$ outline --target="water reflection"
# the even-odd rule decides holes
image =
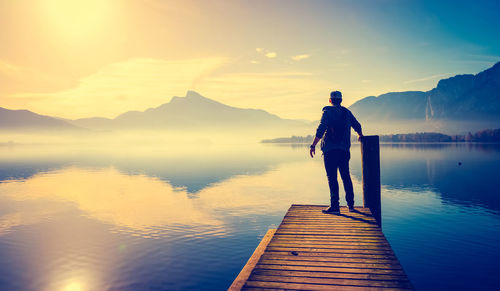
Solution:
[[[309,159],[306,147],[253,145],[240,147],[215,147],[118,149],[96,148],[18,148],[0,149],[0,203],[0,290],[62,290],[66,288],[131,290],[168,289],[218,290],[227,288],[255,248],[268,227],[279,224],[290,203],[328,204],[329,194],[321,158]],[[499,201],[494,182],[500,169],[500,146],[438,145],[382,145],[381,149],[381,164],[384,231],[415,286],[425,290],[433,286],[448,290],[483,277],[485,286],[494,286],[494,263],[498,258]],[[353,145],[351,163],[356,205],[362,205],[359,145]],[[438,283],[427,280],[437,276],[448,279]],[[458,263],[456,258],[467,261],[466,265]]]
[[[90,290],[114,288],[124,290],[160,289],[166,286],[170,289],[224,289],[248,254],[258,241],[258,235],[263,234],[270,225],[277,224],[290,204],[298,199],[315,203],[324,203],[326,199],[327,183],[309,183],[319,177],[324,178],[323,168],[317,166],[319,161],[294,162],[291,158],[288,163],[277,163],[262,174],[237,174],[210,184],[194,193],[189,193],[185,187],[175,187],[164,179],[144,174],[132,174],[114,167],[84,166],[88,161],[54,170],[41,171],[27,179],[9,179],[0,184],[0,256],[3,262],[0,266],[0,286],[13,290],[24,289],[62,290],[68,286],[80,286]],[[209,271],[207,265],[214,266]]]
[[[496,211],[500,211],[500,200],[497,196],[498,190],[494,182],[500,170],[500,144],[460,143],[408,143],[386,144],[382,143],[380,147],[381,153],[381,183],[384,188],[400,190],[411,189],[417,193],[430,191],[435,192],[446,202],[453,204],[457,203],[466,206],[480,206]],[[359,144],[353,144],[350,164],[352,175],[361,181],[361,165]],[[280,144],[275,146],[282,148],[286,147],[307,150],[307,145]]]
[[[237,175],[262,174],[279,163],[301,160],[303,158],[287,151],[280,151],[275,148],[256,145],[243,146],[200,144],[195,145],[173,146],[160,145],[147,147],[127,146],[118,148],[105,145],[101,145],[93,147],[50,146],[46,145],[38,147],[28,146],[17,146],[0,148],[0,181],[15,179],[26,179],[38,173],[59,169],[74,165],[97,168],[114,167],[120,171],[129,174],[143,174],[166,181],[174,187],[184,187],[188,193],[195,193],[207,186]]]
[[[54,200],[73,204],[89,216],[104,222],[133,229],[139,232],[147,234],[153,227],[168,224],[182,224],[186,225],[199,224],[216,225],[221,223],[208,213],[200,211],[194,205],[197,201],[187,197],[185,190],[176,188],[157,179],[142,175],[125,175],[112,168],[97,170],[87,170],[74,167],[36,175],[26,180],[11,181],[0,185],[0,193],[5,193],[4,196],[16,201],[31,200]],[[8,228],[18,224],[25,224],[34,221],[36,217],[47,216],[58,208],[37,211],[31,216],[21,212],[13,213],[1,219]],[[6,230],[0,229],[0,233]]]
[[[223,223],[216,213],[248,215],[267,214],[284,210],[283,206],[289,204],[292,198],[310,193],[308,199],[322,203],[325,199],[326,187],[324,183],[311,185],[307,182],[322,175],[322,170],[313,163],[291,163],[259,175],[239,175],[205,188],[196,193],[195,198],[189,194],[185,188],[179,188],[159,179],[145,175],[133,175],[122,173],[113,167],[101,169],[73,167],[37,174],[27,180],[10,180],[0,184],[0,195],[7,205],[14,203],[27,202],[13,211],[0,216],[0,234],[4,233],[15,226],[33,224],[66,210],[69,206],[75,207],[86,216],[104,223],[132,229],[133,233],[148,237],[155,237],[163,226],[217,226]],[[355,182],[357,189],[360,184]]]

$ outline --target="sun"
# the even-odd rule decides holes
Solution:
[[[63,287],[63,291],[82,291],[83,289],[83,287],[81,283],[77,282],[72,282]]]
[[[113,1],[109,0],[42,0],[41,2],[43,15],[48,26],[62,38],[70,42],[77,43],[85,42],[90,40],[103,31],[108,27],[111,20],[113,10],[111,6]]]

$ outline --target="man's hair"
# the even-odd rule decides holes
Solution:
[[[332,91],[330,95],[330,99],[333,104],[338,105],[342,102],[342,95],[340,91]]]

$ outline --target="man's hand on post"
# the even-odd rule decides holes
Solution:
[[[358,137],[358,141],[362,142],[361,141],[361,140],[364,135],[361,133],[359,133]]]

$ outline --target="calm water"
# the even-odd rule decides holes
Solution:
[[[224,290],[230,285],[269,227],[277,227],[291,203],[325,204],[329,201],[327,184],[321,158],[309,159],[308,148],[259,144],[246,146],[227,146],[205,145],[194,147],[79,148],[70,147],[30,146],[0,147],[0,290],[144,290],[149,289],[186,290]],[[500,257],[500,193],[498,186],[500,167],[500,145],[433,144],[429,145],[382,145],[381,152],[383,230],[415,287],[420,290],[499,289]],[[356,205],[362,205],[359,146],[354,145],[352,151],[351,169],[356,195]]]

